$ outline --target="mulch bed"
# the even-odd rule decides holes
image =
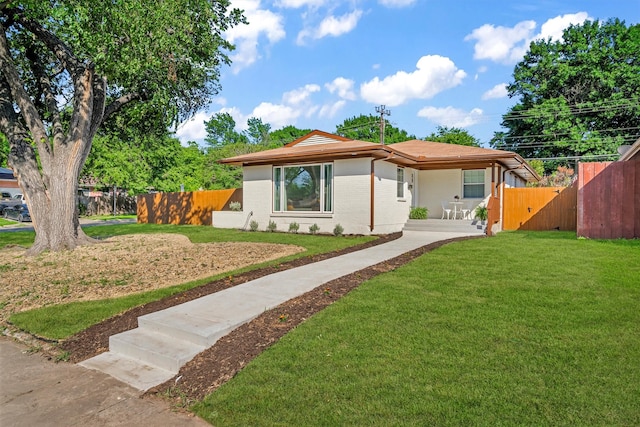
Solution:
[[[164,383],[149,390],[146,394],[169,399],[174,406],[182,407],[202,399],[234,376],[248,363],[292,329],[313,315],[348,293],[365,281],[385,272],[391,271],[432,250],[450,242],[478,238],[474,236],[440,241],[419,248],[394,258],[329,282],[262,314],[253,320],[237,328],[183,366],[175,377]],[[391,235],[382,236],[375,241],[334,252],[295,260],[272,267],[264,268],[236,276],[215,281],[167,298],[135,308],[91,327],[61,343],[62,349],[70,352],[70,362],[79,362],[108,350],[108,336],[136,328],[139,316],[167,308],[276,272],[388,242],[400,237],[401,233]]]

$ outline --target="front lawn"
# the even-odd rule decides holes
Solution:
[[[304,247],[305,251],[271,261],[223,273],[210,277],[178,285],[126,296],[95,301],[76,301],[19,312],[11,315],[10,321],[19,328],[45,338],[58,340],[66,338],[94,324],[134,307],[161,299],[223,277],[233,276],[246,271],[280,263],[297,258],[334,251],[373,240],[376,237],[339,237],[319,235],[252,232],[224,229],[217,229],[207,226],[186,226],[139,224],[125,224],[84,228],[87,234],[102,239],[117,235],[143,233],[177,233],[185,235],[194,243],[223,242],[246,242],[290,244]],[[26,246],[33,244],[34,232],[3,233],[1,247],[10,244]],[[61,281],[47,285],[58,288],[61,295],[68,291],[68,283]],[[0,309],[6,309],[6,302],[0,300]],[[141,268],[153,268],[153,266],[141,266]],[[0,259],[0,270],[4,267]],[[33,294],[36,301],[38,296]]]
[[[295,329],[193,409],[196,413],[216,426],[247,425],[587,425],[640,425],[640,241],[597,241],[577,239],[573,233],[505,232],[493,238],[452,243],[421,257],[406,266],[374,278]]]

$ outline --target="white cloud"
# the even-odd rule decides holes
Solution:
[[[303,87],[287,92],[283,94],[283,100],[285,104],[292,105],[298,105],[303,103],[307,101],[312,93],[317,92],[321,90],[320,86],[313,84],[308,84]]]
[[[391,8],[400,8],[410,6],[416,3],[416,0],[379,0],[379,3],[383,6]]]
[[[341,77],[338,77],[331,82],[324,85],[330,93],[337,93],[339,97],[348,100],[355,100],[357,97],[353,89],[354,87],[354,81],[352,80]]]
[[[533,38],[536,39],[546,39],[550,37],[554,42],[562,39],[564,29],[568,28],[571,25],[582,24],[586,19],[591,19],[587,12],[580,12],[575,14],[567,14],[547,20],[541,27],[540,33]]]
[[[510,28],[500,26],[496,27],[490,24],[486,24],[472,31],[473,32],[465,37],[464,41],[477,40],[474,49],[474,59],[487,59],[498,62],[509,63],[516,62],[521,59],[524,53],[524,41],[528,39],[531,35],[536,26],[535,21],[523,21]]]
[[[321,107],[319,113],[318,112],[319,117],[324,118],[331,118],[335,117],[338,112],[346,105],[346,100],[339,100],[334,103],[325,105]]]
[[[495,86],[491,89],[485,92],[482,96],[482,100],[494,99],[507,97],[508,93],[507,88],[507,83],[502,83]]]
[[[361,97],[368,102],[384,104],[390,106],[400,105],[411,99],[428,99],[445,90],[459,85],[466,75],[464,71],[457,68],[453,62],[448,58],[436,55],[428,55],[420,58],[417,63],[415,71],[411,72],[400,71],[381,80],[377,77],[361,85],[360,90]]]
[[[249,116],[250,117],[254,117],[261,118],[265,122],[271,124],[273,129],[277,129],[285,126],[294,123],[301,114],[301,110],[291,106],[280,104],[274,104],[266,102],[262,102],[257,106]]]
[[[297,39],[297,43],[300,45],[305,44],[306,40],[310,38],[315,40],[323,38],[328,36],[337,37],[352,31],[357,25],[362,15],[362,10],[354,10],[354,11],[338,17],[331,15],[324,18],[316,28],[306,28],[299,33]]]
[[[327,2],[327,0],[279,0],[274,3],[275,7],[288,8],[293,8],[295,9],[305,7],[319,7],[325,5]]]
[[[175,133],[176,137],[185,143],[188,141],[194,141],[203,140],[207,135],[204,123],[205,120],[209,120],[212,114],[207,114],[203,112],[199,112],[189,119],[179,125]]]
[[[542,25],[539,33],[535,35],[536,22],[531,20],[518,22],[514,27],[495,26],[488,23],[475,29],[465,37],[465,41],[475,40],[474,53],[474,59],[486,59],[505,64],[512,64],[521,60],[528,49],[531,41],[539,39],[546,39],[550,37],[554,40],[560,40],[564,29],[573,24],[580,24],[591,17],[585,12],[580,12],[573,14],[567,14],[549,19]]]
[[[444,108],[428,107],[423,108],[417,113],[418,117],[424,117],[440,126],[464,128],[477,124],[483,119],[483,112],[481,109],[475,108],[469,112],[449,106]]]
[[[232,64],[232,68],[235,73],[253,64],[259,57],[258,48],[259,40],[262,36],[266,37],[270,44],[276,43],[285,37],[285,33],[282,16],[268,10],[260,9],[260,0],[233,0],[232,6],[244,10],[244,14],[247,19],[248,23],[239,25],[228,30],[225,34],[227,40],[236,45],[236,49],[231,56]]]

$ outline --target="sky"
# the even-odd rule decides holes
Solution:
[[[588,20],[618,18],[630,25],[640,23],[640,0],[279,0],[231,0],[232,6],[244,10],[248,23],[232,28],[223,36],[237,47],[230,55],[233,65],[223,68],[220,81],[222,89],[207,108],[179,126],[175,134],[182,142],[193,141],[203,144],[206,135],[204,122],[217,113],[228,113],[235,119],[237,132],[245,130],[248,117],[257,117],[270,124],[272,131],[290,125],[303,129],[315,129],[332,133],[346,119],[362,115],[377,115],[376,108],[383,105],[390,115],[385,117],[392,125],[422,139],[436,131],[438,126],[463,128],[486,145],[496,131],[503,130],[500,125],[502,117],[518,100],[508,97],[506,85],[512,81],[514,67],[523,57],[531,41],[540,38],[561,39],[563,28]]]

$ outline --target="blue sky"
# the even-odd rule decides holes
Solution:
[[[220,112],[227,112],[235,118],[238,131],[245,130],[248,117],[259,117],[274,130],[289,125],[332,132],[347,118],[375,113],[375,107],[384,104],[391,114],[387,119],[395,126],[421,138],[435,131],[438,125],[464,128],[485,144],[500,129],[501,116],[517,101],[508,97],[504,86],[511,81],[515,64],[522,59],[530,41],[537,38],[561,38],[563,28],[590,19],[621,18],[627,25],[640,23],[640,0],[320,0],[232,0],[232,5],[244,10],[249,23],[232,29],[224,36],[237,46],[231,56],[234,64],[222,70],[222,90],[207,109],[181,125],[175,134],[184,143],[190,139],[202,143],[205,134],[203,121]]]

